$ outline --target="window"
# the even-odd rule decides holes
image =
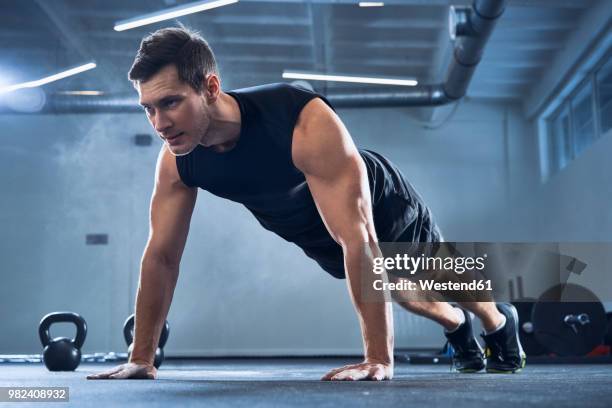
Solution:
[[[598,95],[598,111],[600,120],[601,134],[603,135],[612,128],[612,58],[609,58],[607,62],[596,74],[596,79]]]
[[[548,139],[548,148],[543,150],[541,154],[549,156],[544,160],[543,177],[547,177],[561,170],[604,135],[612,129],[612,52],[608,52],[608,55],[595,65],[576,89],[572,91],[566,99],[558,103],[558,107],[550,116],[545,119],[546,132],[542,134]]]
[[[572,114],[574,148],[575,156],[579,155],[583,150],[592,144],[595,138],[593,101],[593,87],[590,78],[581,86],[575,95],[570,99]]]
[[[551,147],[550,152],[552,159],[551,165],[552,165],[554,172],[562,169],[573,159],[573,154],[569,116],[569,110],[565,104],[564,107],[549,124]]]

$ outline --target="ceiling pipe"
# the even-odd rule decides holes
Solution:
[[[506,0],[474,0],[470,7],[458,6],[451,6],[449,12],[449,31],[451,40],[454,40],[453,57],[447,70],[444,82],[440,84],[416,86],[407,91],[385,92],[369,92],[365,90],[361,92],[334,93],[326,96],[335,107],[381,107],[404,106],[440,106],[461,99],[466,93],[472,77],[481,58],[486,45],[495,25],[505,9]]]
[[[473,74],[482,57],[483,51],[494,28],[505,7],[506,0],[474,0],[471,6],[451,6],[449,12],[449,29],[451,40],[454,40],[453,56],[446,73],[444,82],[440,84],[420,85],[406,89],[396,87],[388,91],[362,89],[358,91],[335,91],[326,95],[333,106],[340,108],[390,107],[407,106],[436,106],[455,101],[465,96]],[[6,106],[0,105],[0,113],[49,113],[56,114],[79,113],[134,113],[142,111],[135,96],[83,96],[49,95],[40,111],[19,112]]]
[[[329,93],[326,97],[335,108],[366,108],[373,107],[412,106],[432,106],[445,103],[450,100],[445,93],[442,84],[438,85],[426,85],[418,86],[405,90],[399,90],[396,88],[392,91],[383,91],[373,92],[370,90],[362,90],[347,92],[339,92]]]

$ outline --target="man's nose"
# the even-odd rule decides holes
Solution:
[[[164,131],[172,126],[172,123],[170,119],[166,115],[162,113],[158,113],[155,118],[155,121],[154,126],[156,131],[160,133],[163,133]]]

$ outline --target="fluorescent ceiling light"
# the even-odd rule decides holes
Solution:
[[[69,95],[88,96],[99,96],[104,94],[105,93],[101,91],[89,90],[82,90],[78,91],[61,91],[57,92],[58,94],[65,95]]]
[[[359,7],[380,7],[384,6],[384,2],[359,2]]]
[[[364,77],[356,76],[334,75],[284,71],[282,77],[286,79],[295,79],[314,80],[338,82],[367,83],[368,84],[394,85],[405,86],[415,86],[419,83],[413,79],[404,79],[382,78]]]
[[[162,21],[179,17],[190,14],[215,8],[239,2],[236,0],[204,0],[166,9],[156,12],[125,20],[118,21],[114,27],[114,31],[122,31]]]
[[[7,86],[0,88],[0,93],[5,93],[14,91],[19,89],[28,88],[32,88],[41,86],[46,84],[52,82],[90,70],[96,67],[96,63],[89,63],[52,75],[42,78],[38,80],[21,83]]]

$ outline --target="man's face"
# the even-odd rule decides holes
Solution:
[[[167,145],[171,153],[177,156],[185,155],[194,150],[197,145],[205,142],[206,134],[210,122],[209,113],[209,107],[203,94],[196,91],[190,86],[179,79],[176,66],[172,64],[163,68],[146,82],[138,82],[137,87],[140,98],[140,104],[144,107],[147,117],[159,136]]]

